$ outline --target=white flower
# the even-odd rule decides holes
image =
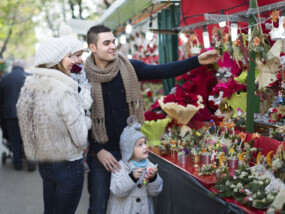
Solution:
[[[235,187],[236,186],[232,184],[231,186],[230,184],[230,188],[234,189]]]
[[[258,181],[259,186],[260,185],[263,185],[263,181]]]
[[[240,182],[239,184],[238,182],[237,187],[239,190],[243,189],[243,186]]]
[[[228,180],[227,182],[226,180],[226,185],[229,186],[230,186],[231,182]]]
[[[283,163],[278,157],[277,159],[273,160],[272,165],[272,169],[275,170],[276,170],[282,167]]]

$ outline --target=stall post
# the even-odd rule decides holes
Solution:
[[[259,107],[260,101],[258,96],[255,96],[255,63],[256,55],[254,51],[251,51],[250,54],[251,59],[249,63],[248,73],[247,86],[247,113],[246,130],[247,132],[252,133],[254,132],[254,114],[255,112],[259,112]],[[256,24],[256,20],[254,15],[250,15],[249,18],[249,26],[253,31],[253,25]],[[256,0],[250,0],[249,4],[249,8],[257,8]]]
[[[178,35],[169,34],[165,34],[159,33],[158,36],[159,58],[159,60],[160,64],[161,64],[178,60]],[[158,29],[167,29],[171,30],[175,27],[179,26],[180,22],[180,10],[179,6],[172,6],[162,11],[158,15]],[[167,79],[163,80],[163,85],[164,95],[168,95],[171,90],[175,85],[175,78],[169,78],[171,79]]]

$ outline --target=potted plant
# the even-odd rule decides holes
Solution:
[[[200,146],[194,146],[191,150],[192,160],[194,164],[194,167],[199,167],[199,165],[201,161],[201,151],[199,147]]]

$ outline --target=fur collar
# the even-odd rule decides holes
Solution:
[[[40,68],[33,68],[31,71],[32,74],[40,75],[41,76],[50,77],[58,80],[62,82],[76,90],[78,90],[78,83],[76,82],[70,77],[60,71],[54,69]]]

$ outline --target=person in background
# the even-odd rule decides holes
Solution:
[[[90,116],[90,109],[93,101],[91,97],[91,86],[88,82],[86,75],[83,69],[82,70],[83,64],[82,55],[84,51],[83,44],[72,34],[72,30],[71,27],[63,23],[60,27],[59,32],[60,38],[64,40],[71,48],[71,56],[74,62],[74,63],[71,69],[70,77],[77,82],[79,87],[78,89],[80,98],[81,98],[81,104],[84,109],[87,116]],[[89,168],[87,163],[86,161],[86,157],[87,151],[85,151],[84,154],[84,164],[85,172],[89,172]]]
[[[40,46],[36,53],[34,61],[34,69],[32,69],[32,75],[27,78],[21,90],[20,96],[17,105],[17,111],[21,133],[23,140],[25,154],[28,159],[39,162],[39,171],[43,181],[44,213],[49,214],[74,214],[79,203],[82,192],[84,180],[83,152],[87,145],[88,124],[90,124],[90,118],[85,116],[85,113],[80,103],[81,102],[78,92],[78,84],[70,78],[70,72],[74,63],[71,57],[71,49],[67,43],[63,40],[58,38],[49,38],[40,44]]]
[[[16,110],[16,104],[18,100],[20,92],[26,78],[27,74],[24,70],[24,66],[23,62],[19,60],[14,60],[12,70],[10,73],[4,75],[1,80],[0,85],[0,112],[3,134],[3,135],[8,137],[8,142],[10,143],[13,156],[13,164],[15,170],[22,170],[23,166],[22,159],[22,141],[18,121]],[[31,168],[30,164],[28,167]]]
[[[108,213],[113,214],[137,213],[154,214],[153,202],[152,198],[158,195],[162,190],[163,186],[163,182],[161,178],[157,173],[158,169],[153,163],[148,160],[148,148],[146,144],[146,137],[140,130],[141,126],[132,115],[128,120],[128,126],[124,130],[120,138],[120,146],[122,158],[119,162],[122,168],[119,172],[112,173],[111,177],[110,192],[111,190],[108,209],[109,209]]]
[[[109,190],[110,186],[111,172],[120,171],[121,167],[118,161],[121,157],[119,144],[120,136],[126,124],[126,120],[130,115],[134,115],[138,118],[140,123],[143,124],[144,120],[143,103],[139,81],[148,80],[172,78],[183,74],[202,65],[217,62],[218,58],[218,53],[214,50],[209,51],[182,61],[171,62],[166,64],[156,65],[149,65],[137,60],[129,60],[125,57],[116,53],[115,37],[110,29],[103,25],[98,25],[90,28],[87,34],[87,40],[88,46],[92,53],[85,61],[84,68],[88,80],[92,87],[91,94],[93,101],[91,112],[92,127],[88,137],[90,144],[87,160],[90,170],[88,174],[88,189],[90,196],[88,213],[105,214],[110,191]]]

